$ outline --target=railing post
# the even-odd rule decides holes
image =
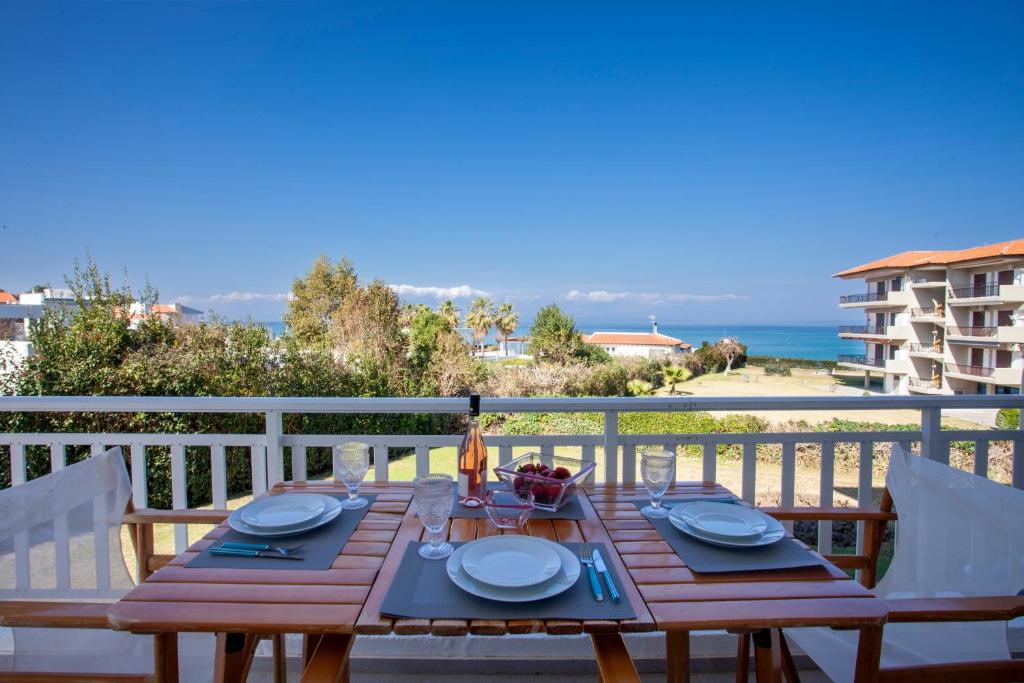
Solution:
[[[1024,489],[1024,439],[1018,439],[1013,442],[1012,470],[1011,477],[1012,487],[1020,489]],[[1024,436],[1024,419],[1020,419],[1018,429]],[[1024,416],[1024,407],[1019,410],[1021,416]]]
[[[933,460],[947,464],[949,460],[948,448],[942,448],[941,433],[941,408],[937,407],[921,408],[921,455]]]
[[[604,442],[605,464],[605,481],[611,483],[616,483],[618,479],[618,411],[606,411],[604,414]]]
[[[284,479],[283,466],[283,449],[281,443],[281,439],[283,431],[283,421],[281,411],[267,411],[265,415],[266,429],[266,440],[267,484],[269,488]]]

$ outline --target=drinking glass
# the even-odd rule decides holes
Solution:
[[[675,478],[676,458],[675,453],[664,450],[643,450],[641,456],[641,476],[644,484],[651,497],[651,504],[641,509],[642,514],[651,518],[664,518],[668,516],[668,511],[661,506],[661,497]]]
[[[335,477],[336,481],[340,481],[347,487],[349,498],[341,504],[344,509],[359,509],[368,505],[368,499],[358,497],[358,490],[369,469],[369,447],[366,443],[352,442],[346,442],[334,448],[333,456]]]
[[[533,494],[528,490],[521,491],[496,489],[488,492],[483,500],[483,506],[488,516],[498,529],[509,529],[522,528],[530,518],[534,509],[535,503]]]
[[[420,556],[426,559],[442,559],[448,557],[454,550],[452,544],[441,541],[441,533],[451,515],[454,499],[453,487],[454,481],[451,475],[430,473],[414,479],[414,496],[419,519],[430,534],[430,541],[422,545],[418,551]]]

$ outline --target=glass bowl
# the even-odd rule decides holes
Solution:
[[[578,488],[594,471],[596,467],[595,463],[567,457],[531,452],[513,460],[506,465],[493,470],[509,490],[522,492],[527,490],[533,494],[535,508],[551,512],[557,511],[572,499]]]
[[[520,491],[497,489],[488,492],[485,496],[483,503],[484,510],[496,527],[503,529],[519,529],[523,527],[531,516],[535,506],[534,498],[530,490]]]

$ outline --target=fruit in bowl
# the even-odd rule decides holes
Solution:
[[[558,456],[536,453],[528,453],[501,467],[495,468],[495,473],[510,488],[518,492],[529,492],[533,495],[536,507],[543,510],[556,511],[571,499],[578,487],[594,471],[595,463]]]

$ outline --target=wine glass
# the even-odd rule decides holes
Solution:
[[[336,481],[340,481],[347,487],[349,498],[341,504],[344,509],[359,509],[367,506],[369,502],[367,499],[358,497],[358,490],[369,469],[369,447],[366,443],[352,442],[346,442],[334,448],[333,455],[335,477]]]
[[[675,480],[676,458],[675,453],[664,450],[644,450],[641,454],[641,476],[644,484],[651,497],[651,504],[641,509],[642,514],[651,518],[664,518],[668,516],[667,510],[661,506],[661,498],[671,483]]]
[[[430,540],[419,548],[419,555],[426,559],[442,559],[448,557],[455,550],[450,543],[441,541],[441,533],[451,515],[454,502],[453,485],[454,481],[451,475],[431,473],[417,478],[413,484],[418,517],[430,535]]]

